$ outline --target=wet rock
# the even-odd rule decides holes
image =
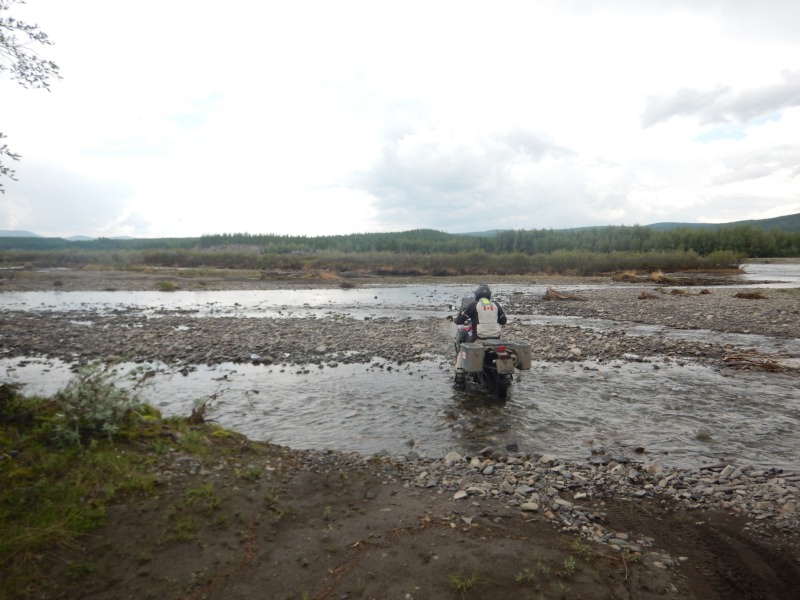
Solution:
[[[446,467],[450,467],[462,460],[462,456],[458,453],[454,451],[451,451],[446,454],[444,459]]]

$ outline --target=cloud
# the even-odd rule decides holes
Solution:
[[[40,22],[57,43],[45,53],[62,66],[64,77],[49,95],[2,88],[2,129],[23,159],[2,203],[1,219],[32,229],[68,234],[187,235],[227,231],[314,235],[431,227],[447,231],[572,226],[712,218],[728,211],[728,205],[714,206],[715,199],[746,198],[736,208],[788,205],[799,196],[800,69],[797,65],[800,1],[773,0],[768,7],[746,0],[675,0],[667,3],[615,0],[600,3],[510,0],[489,9],[480,1],[389,4],[353,0],[278,4],[234,1],[224,10],[233,28],[221,28],[211,0],[144,0],[136,5],[80,0],[81,10],[62,0],[39,0],[17,7],[30,22]],[[173,41],[170,53],[157,43],[141,44],[142,30],[149,40]]]
[[[21,162],[18,171],[19,181],[9,188],[4,198],[5,228],[28,229],[44,236],[101,235],[104,227],[118,219],[125,211],[126,204],[132,193],[131,188],[124,184],[99,178],[95,175],[87,176],[52,163],[42,162],[33,159]]]
[[[730,92],[728,87],[719,87],[705,92],[688,88],[682,88],[669,97],[647,97],[645,104],[645,108],[642,118],[642,127],[649,127],[668,120],[675,116],[688,116],[703,115],[720,97]]]
[[[770,176],[782,171],[787,178],[800,178],[800,147],[783,145],[726,157],[723,161],[725,172],[713,178],[714,183],[722,185]]]
[[[483,134],[457,135],[452,132],[432,129],[407,134],[384,142],[382,156],[374,166],[354,179],[352,185],[369,193],[375,198],[376,219],[381,222],[399,222],[413,228],[423,222],[434,223],[449,230],[474,227],[476,219],[480,214],[499,216],[491,207],[505,203],[512,198],[518,200],[526,195],[525,191],[536,164],[548,159],[559,160],[574,155],[571,150],[552,141],[548,135],[518,128],[503,132]]]
[[[733,92],[729,86],[719,86],[705,92],[691,88],[682,88],[670,96],[650,96],[645,101],[645,108],[641,118],[642,126],[646,128],[669,120],[674,117],[680,116],[697,118],[701,124],[740,122],[746,122],[787,108],[800,106],[800,71],[794,72],[788,70],[783,72],[783,82],[781,83],[745,89],[737,93]]]
[[[211,114],[217,112],[221,109],[223,98],[223,94],[217,91],[202,98],[196,99],[188,102],[184,110],[178,113],[168,116],[167,120],[184,129],[194,130],[201,129],[205,126]]]

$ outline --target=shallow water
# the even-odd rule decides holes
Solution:
[[[743,266],[744,275],[742,277],[743,281],[747,282],[756,281],[769,281],[770,283],[762,285],[758,283],[758,287],[780,288],[783,287],[800,287],[800,264],[796,263],[779,263],[748,263]]]
[[[129,310],[149,317],[176,311],[200,317],[259,317],[282,318],[318,316],[334,313],[357,317],[395,317],[401,313],[403,317],[420,318],[440,315],[452,305],[459,305],[462,296],[471,294],[471,287],[454,284],[425,284],[364,287],[349,289],[284,289],[278,290],[178,291],[170,292],[148,291],[78,291],[0,292],[0,309],[36,311],[84,311],[102,315]],[[800,264],[747,264],[739,283],[727,287],[800,287]],[[516,292],[540,297],[546,290],[546,285],[517,283],[492,285],[493,292],[501,301]],[[601,288],[605,285],[565,285],[564,290],[579,291]],[[768,284],[760,283],[767,279],[776,281]]]
[[[370,365],[286,367],[225,364],[214,367],[200,367],[185,374],[159,364],[145,367],[156,371],[139,392],[141,399],[153,403],[167,415],[189,415],[197,400],[210,400],[209,418],[256,439],[302,448],[329,448],[370,454],[385,451],[394,454],[415,451],[424,456],[440,456],[450,450],[476,452],[488,445],[503,446],[514,443],[523,451],[551,453],[566,459],[585,460],[594,449],[638,460],[658,459],[667,465],[691,467],[718,461],[800,470],[800,448],[795,440],[800,421],[800,381],[787,375],[739,372],[724,375],[707,367],[669,363],[534,363],[532,370],[518,375],[506,403],[491,403],[480,391],[455,392],[451,385],[451,365],[435,358],[420,363],[398,366],[379,360]],[[25,384],[27,393],[52,394],[70,378],[70,366],[56,360],[0,359],[0,375]],[[127,374],[134,365],[126,365],[119,370]]]

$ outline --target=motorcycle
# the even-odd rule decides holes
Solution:
[[[467,382],[474,385],[500,400],[506,400],[515,369],[526,370],[531,368],[531,353],[529,344],[508,341],[497,339],[479,339],[469,342],[472,326],[468,318],[465,324],[457,325],[454,344],[457,355],[461,355],[463,371],[456,369],[455,380],[456,387],[465,387]],[[466,298],[462,300],[461,313],[472,300]]]

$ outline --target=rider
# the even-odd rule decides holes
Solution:
[[[458,325],[465,323],[468,318],[472,322],[472,335],[469,341],[473,341],[477,338],[484,339],[499,338],[501,333],[500,325],[505,325],[507,321],[506,316],[500,304],[491,300],[492,293],[488,285],[482,283],[474,290],[474,302],[470,303],[456,318],[454,322]]]
[[[474,301],[461,311],[455,319],[457,325],[463,324],[469,319],[472,325],[472,332],[470,338],[466,341],[473,342],[477,339],[485,339],[500,338],[501,326],[506,324],[507,318],[500,304],[491,300],[491,291],[488,285],[482,283],[474,290]],[[455,383],[460,387],[464,386],[465,377],[461,352],[457,356]]]

